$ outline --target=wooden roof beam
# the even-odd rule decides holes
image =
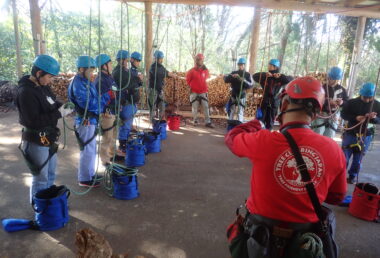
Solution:
[[[380,4],[371,6],[356,7],[351,7],[339,6],[336,4],[329,4],[322,2],[311,3],[307,2],[303,2],[292,0],[283,0],[279,2],[275,0],[206,0],[175,0],[171,1],[167,0],[133,0],[127,2],[150,2],[154,3],[177,4],[203,5],[212,4],[226,5],[237,6],[255,6],[269,9],[301,11],[319,13],[334,13],[340,15],[353,16],[358,17],[360,16],[380,19]]]

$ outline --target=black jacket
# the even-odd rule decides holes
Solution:
[[[340,85],[336,85],[335,87],[330,87],[325,84],[323,87],[325,91],[326,95],[326,99],[324,105],[322,109],[323,112],[327,112],[328,113],[332,112],[336,110],[336,108],[332,107],[331,108],[329,111],[328,98],[333,99],[341,98],[343,101],[343,105],[348,101],[348,97],[346,89]]]
[[[246,90],[253,87],[253,79],[249,72],[245,71],[237,70],[239,71],[234,71],[224,77],[224,81],[231,84],[231,96],[235,98],[239,97],[240,94],[240,98],[244,98],[246,94],[245,91]],[[233,74],[238,74],[242,78],[244,74],[244,78],[243,83],[242,82],[239,78],[235,78],[231,75],[235,75]],[[241,94],[240,92],[241,88],[242,90]]]
[[[349,128],[355,126],[358,122],[356,119],[357,116],[362,116],[370,112],[371,103],[366,103],[361,100],[361,97],[356,97],[358,98],[351,99],[346,102],[343,106],[342,113],[341,111],[341,116],[344,120],[348,121],[348,126]],[[380,102],[373,100],[375,101],[373,105],[372,112],[376,112],[379,117],[380,113]],[[348,130],[347,133],[354,134],[359,133],[360,127],[361,126],[359,126],[352,130]],[[376,116],[376,118],[370,120],[369,122],[375,124],[379,124],[380,122],[380,118]],[[375,132],[374,131],[373,129],[368,129],[367,134],[367,135],[371,135]],[[362,126],[361,134],[362,133],[364,133],[365,127],[366,126]]]
[[[156,62],[151,65],[149,73],[149,87],[152,89],[156,89],[156,91],[160,93],[161,92],[164,85],[164,79],[167,77],[169,77],[168,74],[169,73],[163,65]]]
[[[19,112],[19,123],[25,127],[31,129],[38,131],[42,131],[47,128],[57,128],[58,119],[61,118],[61,114],[58,109],[62,106],[62,103],[56,100],[56,97],[51,90],[49,86],[38,86],[33,82],[29,79],[29,75],[22,77],[18,83],[19,86],[17,92],[17,96],[15,102]],[[25,139],[24,134],[23,136],[24,140],[34,140],[30,139]]]
[[[122,67],[122,69],[120,69],[120,65],[118,64],[113,70],[112,75],[116,84],[118,89],[122,89],[121,96],[121,105],[125,105],[127,100],[128,90],[127,90],[129,86],[131,83],[131,71]],[[116,99],[120,98],[119,97],[119,93],[117,91],[116,95]]]
[[[287,76],[283,74],[278,78],[270,77],[267,78],[266,72],[261,72],[253,74],[253,78],[254,80],[259,83],[264,90],[264,94],[262,103],[264,106],[267,105],[274,105],[274,107],[276,107],[278,103],[276,103],[274,98],[280,91],[282,87],[283,86],[287,84],[294,79],[290,76]]]

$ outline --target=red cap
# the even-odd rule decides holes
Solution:
[[[195,59],[199,59],[204,60],[204,55],[202,53],[198,53],[195,57],[197,58]]]
[[[325,100],[325,92],[320,81],[312,77],[308,76],[304,77],[301,77],[294,80],[289,83],[285,88],[285,94],[289,95],[290,98],[295,99],[314,99],[319,105],[319,109],[321,110]]]

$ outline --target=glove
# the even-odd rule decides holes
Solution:
[[[72,113],[74,110],[71,105],[66,105],[69,103],[67,103],[59,108],[59,112],[60,112],[62,117],[65,117]]]

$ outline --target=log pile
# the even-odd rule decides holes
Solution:
[[[230,85],[224,82],[222,75],[214,76],[207,80],[209,92],[209,105],[212,112],[211,113],[215,115],[225,115],[225,106],[230,96]],[[174,104],[179,107],[182,106],[190,106],[189,96],[190,94],[190,89],[186,82],[185,76],[186,76],[184,72],[175,72],[179,78],[175,79],[171,78],[167,78],[166,80],[164,89],[165,99],[169,104]],[[52,91],[56,94],[58,98],[64,101],[67,101],[67,92],[68,86],[75,74],[73,73],[63,73],[58,76],[54,77],[51,84]],[[245,116],[250,117],[255,115],[257,105],[260,101],[262,96],[262,88],[255,88],[247,92],[247,101],[245,113]],[[92,82],[95,78],[96,74],[93,75]],[[141,99],[142,103],[144,98]]]
[[[224,108],[230,96],[230,85],[224,82],[223,76],[219,75],[217,76],[213,76],[207,81],[208,85],[209,93],[209,105],[211,108],[212,114],[225,115]],[[185,77],[185,73],[176,72],[177,76],[180,76],[177,79],[169,78],[166,79],[164,91],[165,95],[165,100],[170,104],[176,104],[177,106],[190,105],[189,97],[190,93],[190,89],[186,82]],[[262,92],[261,88],[256,88],[248,92],[247,97],[247,106],[245,114],[247,116],[254,116],[257,104],[259,103],[262,96]]]
[[[62,73],[57,76],[53,78],[51,84],[51,88],[54,94],[60,99],[64,101],[68,101],[67,92],[68,87],[71,81],[75,75],[75,73]],[[91,77],[91,81],[93,82],[98,74],[94,73]]]
[[[313,77],[318,80],[323,84],[325,84],[327,81],[327,73],[325,72],[310,72],[312,73],[308,73],[307,76],[309,76]]]

